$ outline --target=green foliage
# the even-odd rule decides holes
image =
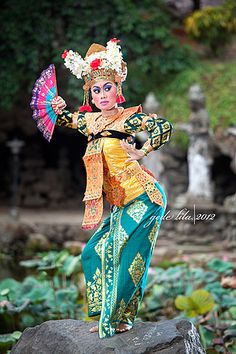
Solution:
[[[0,335],[0,354],[6,354],[6,351],[12,347],[20,337],[21,336],[21,332],[19,331],[14,331],[14,332],[10,334],[6,334]]]
[[[38,254],[38,259],[23,261],[20,264],[29,268],[36,268],[36,276],[28,276],[21,282],[16,281],[8,278],[0,282],[0,333],[17,329],[22,330],[26,327],[33,326],[49,319],[72,318],[78,318],[83,319],[87,316],[82,309],[84,304],[81,301],[84,295],[80,292],[84,285],[80,278],[81,266],[80,255],[74,256],[64,249],[63,251],[59,252],[52,251]]]
[[[200,334],[202,343],[209,353],[214,353],[215,341],[219,340],[221,344],[217,344],[217,353],[223,353],[226,346],[230,349],[235,347],[236,341],[234,336],[236,312],[236,290],[228,289],[222,287],[220,281],[223,273],[227,275],[233,268],[232,263],[215,258],[206,264],[205,267],[196,267],[185,264],[175,266],[165,269],[154,267],[148,275],[146,291],[141,309],[139,311],[139,316],[144,320],[157,321],[165,318],[169,318],[189,316],[196,326]],[[176,307],[182,310],[180,314],[177,312]]]
[[[209,268],[217,272],[223,273],[227,273],[228,271],[232,271],[234,267],[233,263],[224,261],[220,259],[216,258],[214,258],[207,264]]]
[[[221,344],[217,344],[217,349],[220,354],[225,346],[233,350],[235,344],[236,290],[222,288],[220,281],[222,274],[227,274],[233,270],[233,265],[220,259],[216,258],[208,262],[205,267],[191,266],[187,263],[176,264],[166,261],[162,264],[164,268],[154,267],[148,275],[143,302],[138,314],[143,320],[157,321],[166,318],[190,316],[200,333],[202,342],[210,354],[214,348],[214,341],[219,339]],[[50,319],[70,318],[88,320],[85,303],[85,287],[80,277],[82,269],[80,255],[72,255],[66,250],[59,252],[51,251],[38,254],[37,259],[22,261],[21,265],[32,269],[35,275],[26,277],[21,283],[12,279],[5,279],[0,282],[0,331],[5,333],[0,339],[0,354],[3,347],[5,351],[15,343],[14,334],[5,334],[19,330],[18,339],[21,332],[27,327],[36,325]],[[178,307],[182,312],[177,312]]]
[[[185,20],[185,26],[187,33],[191,34],[192,36],[208,46],[214,54],[220,53],[225,45],[230,42],[233,33],[236,33],[236,4],[234,0],[227,0],[223,5],[219,6],[213,6],[205,7],[198,11],[196,11]]]
[[[173,123],[187,122],[191,113],[188,103],[188,92],[190,87],[194,84],[200,84],[206,97],[206,108],[209,114],[210,128],[213,130],[220,126],[224,128],[235,125],[236,107],[236,97],[233,93],[235,88],[236,64],[235,60],[225,63],[214,63],[207,61],[203,61],[193,69],[187,69],[175,76],[163,85],[160,85],[154,92],[162,107],[162,115],[168,118]],[[174,134],[174,138],[176,142],[186,148],[188,144],[188,138],[187,134],[176,130]]]
[[[19,93],[21,89],[27,90],[27,95],[29,95],[35,80],[40,72],[52,62],[56,64],[58,70],[59,91],[62,95],[66,92],[79,105],[78,96],[82,99],[80,90],[82,83],[72,78],[68,70],[62,72],[63,62],[60,56],[64,48],[73,49],[84,55],[92,41],[104,44],[112,37],[120,37],[124,56],[131,68],[129,72],[127,84],[128,91],[127,96],[131,104],[137,104],[137,100],[142,100],[146,92],[142,80],[154,83],[164,81],[165,74],[178,72],[190,66],[194,56],[189,48],[181,47],[178,42],[173,36],[171,30],[174,24],[167,11],[162,0],[144,0],[134,2],[130,0],[117,0],[110,2],[104,2],[100,7],[97,2],[85,0],[78,1],[72,0],[59,0],[52,2],[48,0],[43,0],[36,2],[32,0],[8,0],[2,8],[0,17],[3,41],[0,47],[1,59],[1,108],[11,108],[12,104],[20,102]]]
[[[191,295],[189,296],[178,296],[175,300],[175,304],[178,309],[181,310],[185,311],[187,317],[195,317],[198,315],[202,315],[212,310],[215,305],[215,303],[210,293],[206,290],[202,289],[198,289],[198,290],[193,291]]]

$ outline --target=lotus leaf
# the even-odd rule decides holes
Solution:
[[[193,291],[191,295],[189,296],[178,296],[175,301],[175,306],[179,309],[185,311],[188,317],[194,317],[198,315],[202,315],[212,310],[215,305],[215,304],[214,300],[209,292],[204,289],[199,289],[194,291]]]

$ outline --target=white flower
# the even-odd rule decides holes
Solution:
[[[69,51],[65,59],[65,66],[70,69],[71,72],[79,79],[86,75],[88,75],[93,71],[90,65],[93,60],[97,59],[101,59],[101,63],[99,68],[115,70],[119,76],[121,76],[123,82],[125,80],[127,73],[127,69],[126,71],[122,70],[122,59],[123,61],[122,53],[118,44],[114,41],[109,40],[111,41],[107,42],[106,50],[99,52],[94,53],[90,55],[84,59],[76,52],[69,50]]]

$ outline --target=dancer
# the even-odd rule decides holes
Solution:
[[[124,109],[117,105],[125,102],[121,85],[126,78],[127,68],[117,39],[114,38],[108,42],[106,47],[95,43],[91,45],[84,59],[76,52],[65,50],[62,56],[65,60],[65,64],[77,78],[84,79],[84,103],[77,112],[71,113],[65,109],[66,105],[64,100],[59,96],[53,100],[53,109],[58,116],[56,125],[76,129],[81,133],[88,137],[88,144],[83,160],[86,168],[87,182],[84,199],[85,205],[85,211],[82,225],[83,229],[94,229],[99,225],[97,230],[87,243],[82,253],[81,258],[86,284],[86,290],[88,306],[88,316],[99,318],[98,326],[91,327],[90,332],[98,332],[99,338],[111,337],[116,333],[131,330],[144,294],[148,270],[167,202],[165,192],[152,173],[140,165],[138,161],[152,151],[158,149],[170,140],[173,128],[169,121],[154,114],[147,115],[143,113],[141,105]],[[135,133],[145,130],[149,133],[149,137],[141,149],[137,149],[134,140]],[[101,222],[103,211],[103,191],[110,205],[110,214],[105,220]],[[89,103],[90,95],[93,103],[99,111],[94,113]]]

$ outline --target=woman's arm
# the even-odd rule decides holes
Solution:
[[[143,113],[136,113],[127,118],[124,124],[125,131],[128,133],[134,133],[142,131],[146,131],[149,133],[149,137],[140,150],[146,155],[150,152],[158,149],[170,140],[173,129],[172,125],[167,119],[158,117],[156,114],[147,115]]]
[[[56,123],[57,126],[64,126],[69,128],[76,129],[81,133],[86,136],[88,136],[86,122],[85,117],[85,113],[76,112],[72,113],[70,111],[63,109],[62,111],[58,116]]]
[[[85,115],[84,113],[76,112],[72,113],[69,111],[65,109],[66,105],[65,101],[59,96],[53,100],[52,105],[54,111],[57,115],[57,118],[56,125],[60,126],[64,126],[69,128],[76,129],[83,134],[87,136],[88,135],[87,130],[86,124]]]

